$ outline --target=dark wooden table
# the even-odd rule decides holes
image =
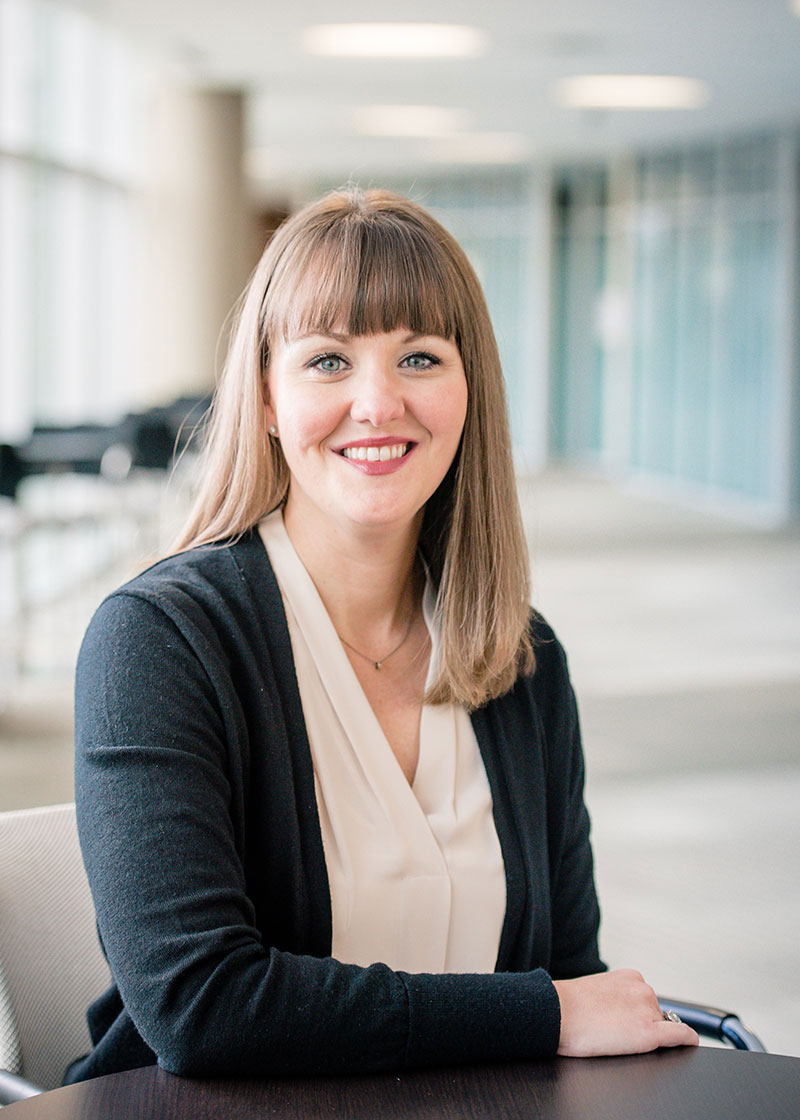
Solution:
[[[800,1058],[707,1048],[665,1050],[649,1055],[622,1058],[558,1059],[520,1064],[451,1068],[364,1077],[239,1081],[182,1079],[150,1066],[49,1092],[3,1109],[3,1120],[220,1120],[482,1120],[778,1120],[797,1120],[800,1115]]]

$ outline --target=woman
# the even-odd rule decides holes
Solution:
[[[70,1070],[71,1080],[154,1062],[178,1074],[229,1076],[367,1070],[534,1055],[622,1053],[697,1041],[688,1026],[663,1020],[652,992],[635,972],[606,973],[597,951],[598,923],[577,717],[563,653],[544,621],[529,618],[526,556],[514,488],[500,364],[482,293],[461,248],[425,211],[396,195],[355,190],[331,195],[300,212],[275,234],[248,288],[207,433],[198,498],[174,553],[103,603],[87,632],[78,665],[76,795],[82,846],[114,985],[89,1011],[94,1050]]]

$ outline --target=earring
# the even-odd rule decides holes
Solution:
[[[276,426],[274,425],[270,425],[269,428],[269,432],[272,436],[276,436],[278,431]]]

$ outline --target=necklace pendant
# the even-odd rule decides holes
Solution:
[[[370,662],[376,671],[382,670],[382,665],[402,647],[408,638],[411,631],[414,615],[412,611],[405,634],[401,641],[388,653],[381,660],[374,660],[366,654],[359,650],[340,635],[338,635],[340,640],[347,648],[360,657]]]

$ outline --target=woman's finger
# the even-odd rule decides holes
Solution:
[[[673,1047],[685,1045],[694,1046],[699,1045],[699,1037],[696,1031],[687,1024],[683,1023],[680,1019],[672,1020],[662,1016],[661,1020],[657,1025],[657,1032],[658,1038],[657,1047]]]

